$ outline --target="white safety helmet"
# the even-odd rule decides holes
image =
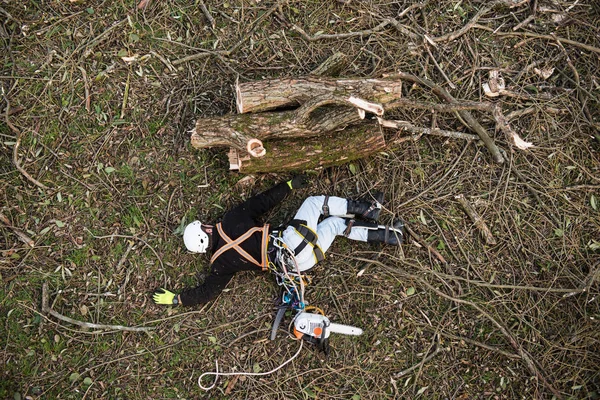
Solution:
[[[200,221],[196,220],[186,226],[183,237],[186,248],[190,251],[196,253],[206,253],[207,249],[209,245],[209,237],[207,233],[202,229],[202,225]]]

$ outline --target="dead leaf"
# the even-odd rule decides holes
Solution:
[[[553,73],[555,69],[554,67],[551,68],[549,67],[545,68],[541,68],[543,69],[535,68],[534,67],[534,72],[545,80],[549,78]]]
[[[132,56],[121,57],[121,59],[125,62],[129,64],[134,62],[137,61],[139,56],[137,54]]]
[[[230,394],[234,388],[240,376],[239,375],[235,375],[230,381],[227,386],[225,393],[226,396]]]
[[[141,0],[138,4],[137,8],[140,9],[142,9],[146,7],[150,2],[150,0]]]

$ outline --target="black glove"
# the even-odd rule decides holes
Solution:
[[[306,175],[298,175],[293,178],[289,181],[287,183],[290,188],[294,190],[294,189],[298,189],[302,188],[306,186],[308,182],[308,179]]]

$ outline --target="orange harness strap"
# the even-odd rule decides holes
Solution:
[[[245,259],[261,268],[263,271],[266,270],[268,265],[267,252],[269,225],[267,224],[262,227],[255,227],[249,230],[241,236],[234,240],[233,240],[227,235],[225,233],[220,222],[216,226],[216,227],[220,235],[226,243],[226,244],[214,253],[211,259],[212,264],[220,255],[229,250],[232,249],[238,252]],[[261,261],[259,262],[253,257],[241,248],[240,244],[250,237],[250,236],[256,232],[262,232],[261,249]]]

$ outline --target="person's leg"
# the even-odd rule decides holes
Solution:
[[[306,221],[309,228],[315,231],[317,230],[318,221],[321,215],[325,215],[324,210],[329,209],[329,214],[338,216],[347,214],[347,208],[348,200],[339,197],[331,196],[311,196],[306,199],[298,210],[294,218],[296,220],[301,220]]]
[[[378,196],[379,200],[372,202],[365,202],[349,200],[334,196],[311,196],[306,199],[296,213],[294,220],[305,221],[305,225],[317,235],[317,245],[325,252],[330,246],[336,236],[343,234],[348,229],[344,219],[337,217],[326,218],[319,224],[319,220],[322,215],[342,216],[351,213],[362,212],[361,216],[371,218],[378,218],[381,207],[382,196]],[[283,233],[283,240],[292,251],[302,249],[294,256],[301,270],[309,269],[318,262],[311,245],[304,245],[303,235],[298,234],[297,225],[287,227]],[[356,240],[367,241],[368,233],[366,229],[351,229],[345,234],[351,239]]]
[[[383,200],[383,193],[377,192],[375,195],[375,200],[352,200],[334,196],[312,196],[307,198],[298,210],[294,218],[297,220],[303,220],[307,222],[307,226],[315,231],[319,219],[321,215],[326,217],[331,216],[343,216],[349,214],[353,214],[359,217],[375,220],[378,219],[381,208],[381,203]]]
[[[343,235],[347,229],[346,220],[339,217],[333,216],[325,219],[317,225],[317,229],[316,231],[318,238],[316,244],[323,254],[330,248],[336,236]],[[306,246],[306,248],[295,257],[301,271],[308,270],[318,263],[314,253],[312,246]],[[348,235],[349,239],[367,242],[367,229],[351,229]]]

